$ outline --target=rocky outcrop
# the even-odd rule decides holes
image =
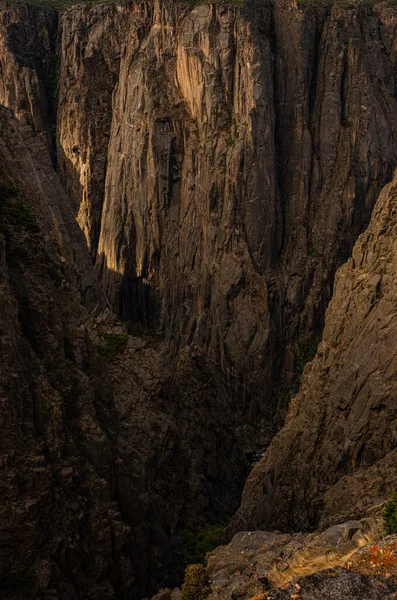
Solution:
[[[378,515],[359,521],[350,521],[336,525],[324,531],[310,534],[284,534],[262,531],[244,531],[235,535],[229,544],[218,548],[208,556],[207,569],[211,582],[212,591],[211,600],[227,599],[237,595],[243,598],[260,597],[271,589],[284,589],[292,582],[324,570],[342,566],[346,569],[361,548],[370,548],[382,538],[382,529]],[[331,594],[328,598],[334,598]],[[358,566],[358,561],[354,563]]]
[[[395,456],[397,412],[396,381],[396,272],[397,178],[381,192],[368,228],[355,245],[352,257],[337,273],[333,298],[327,311],[323,338],[314,361],[306,367],[300,391],[291,404],[286,425],[273,441],[264,459],[251,474],[246,485],[241,507],[228,531],[250,528],[274,527],[286,530],[306,529],[317,526],[321,520],[328,523],[342,514],[362,514],[370,504],[388,496],[396,484]]]
[[[3,597],[14,600],[25,598],[29,588],[34,598],[86,598],[141,597],[165,583],[175,585],[180,578],[183,561],[178,537],[182,530],[203,527],[222,520],[236,509],[246,473],[246,464],[230,426],[231,417],[225,390],[210,378],[211,367],[198,367],[205,358],[185,352],[174,372],[166,358],[168,341],[147,336],[143,339],[129,337],[107,307],[106,298],[101,294],[84,239],[40,136],[32,133],[31,126],[19,123],[8,109],[0,108],[0,123],[1,357],[0,372],[1,436],[0,584]]]
[[[383,530],[379,507],[374,507],[370,516],[360,521],[350,521],[333,526],[322,532],[291,534],[261,531],[244,531],[235,535],[229,544],[217,548],[207,556],[206,568],[201,571],[201,582],[207,580],[208,600],[228,600],[235,597],[244,600],[286,599],[291,600],[331,600],[389,598],[396,598],[397,573],[396,536],[389,536],[382,539]],[[180,590],[165,590],[156,595],[152,600],[177,600],[180,596]],[[183,592],[186,584],[192,590],[199,578],[187,570]]]
[[[293,584],[289,585],[285,590],[279,590],[263,595],[270,600],[321,600],[324,598],[329,598],[333,600],[343,600],[347,598],[354,600],[391,600],[395,598],[397,587],[396,583],[387,579],[377,576],[369,576],[358,573],[353,573],[341,568],[326,570],[298,580]]]

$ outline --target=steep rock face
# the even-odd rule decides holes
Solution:
[[[141,597],[166,583],[176,585],[182,568],[177,539],[182,529],[193,529],[220,521],[235,510],[246,473],[246,464],[229,424],[231,419],[225,390],[204,377],[195,363],[203,359],[186,355],[174,374],[170,370],[166,341],[125,337],[125,347],[121,353],[108,356],[107,335],[120,335],[121,327],[106,307],[85,243],[66,196],[54,172],[44,142],[26,125],[21,126],[8,109],[0,109],[1,356],[0,379],[2,441],[1,446],[0,584],[3,596],[14,600],[26,597],[28,588],[35,598],[86,598]]]
[[[1,0],[0,5],[0,104],[12,109],[18,118],[30,124],[38,133],[46,138],[48,144],[52,149],[54,142],[55,116],[53,102],[53,96],[55,92],[57,75],[57,63],[55,53],[58,17],[56,11],[47,11],[30,4],[19,4],[5,0]]]
[[[255,41],[258,32],[247,32],[245,45],[235,57],[235,28],[249,29],[239,12],[203,6],[192,13],[185,5],[170,3],[150,3],[118,7],[115,11],[124,32],[118,79],[113,98],[113,120],[110,137],[103,213],[95,213],[102,224],[97,263],[110,299],[127,318],[172,331],[179,346],[192,341],[210,351],[232,386],[234,375],[230,370],[229,354],[233,352],[233,363],[255,362],[261,382],[265,371],[270,375],[263,353],[269,334],[269,321],[266,304],[266,283],[255,267],[256,261],[264,268],[269,262],[270,247],[260,227],[262,221],[277,227],[273,187],[273,201],[258,203],[269,172],[274,176],[274,166],[270,164],[266,170],[252,168],[254,146],[258,146],[260,137],[272,144],[271,125],[273,114],[266,115],[272,92],[272,84],[260,67],[257,96],[263,88],[268,97],[253,132],[247,116],[253,104],[253,82],[248,75],[244,55],[265,54],[260,64],[270,61],[269,41],[263,49]],[[80,109],[76,103],[71,107],[61,90],[70,87],[69,78],[61,70],[59,137],[61,152],[73,163],[79,177],[81,159],[89,150],[78,119],[68,136],[63,136],[62,115],[68,110],[77,113]],[[83,22],[92,20],[103,23],[103,8],[69,12],[63,21],[63,40]],[[247,206],[249,198],[257,197],[256,203],[248,206],[246,224],[243,215],[234,216],[236,203],[243,194]],[[89,29],[85,47],[92,60],[97,57]],[[82,81],[84,102],[88,102],[92,94],[80,76],[77,86]],[[237,174],[243,161],[249,174],[245,182]],[[246,235],[254,239],[255,256],[251,255],[245,239]],[[228,148],[231,156],[233,176],[226,177]],[[63,68],[74,63],[65,45]],[[97,201],[88,195],[89,211],[96,211]],[[243,71],[235,90],[234,68]],[[262,145],[260,163],[270,163]],[[77,140],[81,143],[79,156],[72,156]],[[244,80],[248,82],[248,99],[244,99]],[[101,137],[100,127],[91,124],[89,114],[88,123]],[[252,357],[246,358],[246,346],[253,347]],[[244,338],[246,345],[241,347],[234,340]],[[248,277],[252,289],[247,293],[245,281]],[[265,213],[258,221],[254,212]],[[229,344],[223,344],[226,329]]]
[[[381,192],[368,228],[355,245],[351,259],[337,272],[334,295],[327,311],[323,338],[314,361],[305,368],[300,391],[291,404],[286,424],[272,443],[264,459],[251,474],[247,482],[240,510],[229,528],[229,533],[247,527],[274,527],[286,530],[314,528],[321,518],[328,523],[342,513],[359,513],[380,498],[387,498],[397,482],[395,468],[397,412],[396,382],[397,374],[396,349],[396,276],[397,254],[396,238],[397,216],[397,178]]]
[[[331,291],[334,272],[348,255],[358,234],[366,227],[375,199],[396,165],[395,39],[396,11],[383,2],[374,7],[336,1],[332,7],[299,8],[296,2],[279,0],[250,1],[241,6],[191,6],[152,1],[70,8],[62,17],[58,31],[59,85],[57,120],[58,170],[113,306],[125,319],[173,334],[176,351],[188,344],[198,345],[217,364],[236,408],[247,416],[274,410],[275,381],[279,405],[285,404],[294,375],[312,352]],[[47,97],[51,101],[57,71],[53,40],[56,15],[31,7],[13,7],[3,0],[0,36],[4,58],[0,83],[2,101],[43,131],[48,120]],[[27,97],[29,106],[21,110],[16,99]]]
[[[96,7],[91,10],[86,7],[77,7],[65,14],[60,25],[59,41],[60,67],[57,145],[58,159],[58,171],[67,192],[72,201],[80,225],[86,236],[87,243],[94,258],[98,247],[109,139],[112,116],[112,93],[118,77],[121,53],[126,33],[124,23],[129,16],[126,8],[108,4]],[[133,38],[138,32],[132,32]]]
[[[336,270],[369,220],[374,201],[396,165],[395,33],[396,11],[384,4],[374,9],[351,3],[336,2],[332,9],[302,10],[292,1],[268,0],[236,7],[203,5],[193,9],[175,2],[150,2],[72,9],[63,18],[58,131],[59,167],[65,187],[72,191],[78,217],[89,242],[110,301],[126,319],[172,332],[177,348],[193,342],[206,351],[218,365],[238,408],[252,417],[270,404],[273,383],[278,376],[288,388],[299,351],[295,343],[320,327]]]
[[[77,227],[61,187],[53,173],[43,144],[28,128],[22,129],[6,109],[0,108],[0,158],[1,180],[0,192],[1,302],[1,480],[0,579],[3,598],[25,598],[28,590],[36,598],[59,598],[61,592],[70,598],[85,597],[91,592],[106,599],[112,588],[113,560],[122,561],[132,577],[131,562],[123,543],[132,533],[123,523],[114,495],[114,443],[117,419],[109,379],[104,371],[103,362],[90,343],[83,324],[89,317],[82,298],[98,302],[92,271],[85,269],[81,253],[88,259],[81,233]]]

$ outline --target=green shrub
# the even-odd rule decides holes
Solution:
[[[186,568],[184,582],[182,586],[182,600],[205,600],[209,595],[211,591],[209,584],[209,579],[205,567],[201,564],[193,564],[195,565],[190,565]]]
[[[120,333],[105,334],[103,335],[104,341],[104,345],[99,348],[100,353],[104,356],[109,359],[113,359],[123,351],[127,342],[128,338],[128,334],[124,332]]]
[[[184,549],[185,559],[188,564],[197,563],[204,563],[206,555],[219,545],[222,532],[225,526],[225,522],[220,524],[216,524],[208,528],[201,529],[196,532],[188,531],[183,531],[181,536]]]
[[[393,492],[393,493],[389,501],[386,503],[385,508],[382,514],[384,526],[385,531],[387,535],[397,534],[397,492]]]

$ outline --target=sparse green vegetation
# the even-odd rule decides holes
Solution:
[[[296,345],[294,350],[295,358],[295,369],[297,374],[301,375],[303,371],[305,366],[308,362],[312,361],[315,355],[319,344],[321,340],[321,333],[317,332],[306,338],[299,341]]]
[[[199,563],[204,563],[206,555],[219,545],[222,532],[225,526],[225,522],[220,524],[216,524],[208,528],[204,528],[194,532],[187,530],[182,533],[182,543],[184,548],[186,561],[188,564]]]
[[[205,567],[201,564],[193,564],[186,567],[184,582],[182,588],[182,600],[205,600],[211,592],[209,584],[209,579]]]
[[[39,226],[35,217],[28,207],[21,203],[18,199],[18,189],[10,183],[0,183],[0,230],[3,230],[8,225],[20,230],[21,229],[28,233],[35,234],[39,232]]]
[[[53,9],[61,12],[75,5],[84,4],[90,4],[111,3],[117,0],[26,0],[26,2],[34,5],[41,6],[48,9]]]
[[[387,535],[397,534],[397,492],[394,491],[390,499],[386,504],[382,514],[384,526],[385,531]]]
[[[98,348],[101,354],[110,360],[114,359],[117,356],[124,350],[128,339],[128,334],[124,332],[119,333],[103,334],[104,344]]]
[[[316,250],[313,246],[310,246],[308,252],[309,257],[317,259],[319,259],[323,257],[323,255]]]

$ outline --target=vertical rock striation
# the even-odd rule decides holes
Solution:
[[[183,569],[179,536],[184,529],[196,530],[222,521],[235,511],[248,469],[231,427],[227,392],[212,378],[210,366],[200,367],[206,358],[186,353],[173,373],[167,360],[167,342],[146,336],[146,340],[125,336],[125,347],[105,360],[107,335],[120,335],[120,326],[106,307],[84,239],[42,140],[26,125],[19,123],[8,109],[0,107],[0,425],[2,433],[0,447],[0,490],[3,500],[0,509],[0,589],[8,600],[22,600],[30,589],[34,598],[85,598],[142,597],[164,585],[177,585]]]
[[[389,180],[396,161],[395,30],[396,10],[383,3],[370,7],[357,2],[302,8],[293,0],[254,0],[236,6],[188,5],[155,1],[74,7],[65,12],[58,27],[59,85],[57,117],[58,169],[110,300],[121,316],[142,326],[170,332],[175,339],[175,352],[187,345],[198,345],[218,366],[237,411],[251,417],[275,409],[275,386],[282,406],[302,362],[313,352],[337,267],[346,259],[359,233],[366,227],[379,190]],[[47,120],[46,97],[52,96],[49,83],[55,59],[53,45],[56,15],[31,7],[12,7],[3,0],[0,35],[4,59],[0,86],[2,101],[43,131]],[[27,97],[29,108],[22,112],[16,99]]]
[[[396,483],[397,404],[396,389],[397,368],[396,353],[396,273],[397,181],[395,177],[393,182],[384,188],[375,207],[369,227],[359,238],[354,248],[352,257],[337,271],[334,294],[327,311],[323,338],[314,361],[306,367],[299,392],[291,404],[286,425],[275,438],[263,460],[252,472],[247,482],[240,509],[228,530],[229,534],[244,529],[271,527],[286,530],[314,529],[320,523],[336,522],[342,517],[363,514],[369,507],[388,498]]]
[[[19,4],[5,0],[1,0],[0,5],[0,104],[12,109],[18,118],[31,125],[38,134],[46,139],[49,146],[53,150],[56,118],[55,112],[54,99],[57,77],[57,63],[55,51],[57,32],[58,16],[55,11],[47,11],[30,4]]]
[[[396,161],[395,34],[396,11],[384,5],[373,9],[336,2],[332,9],[302,10],[294,2],[268,1],[233,7],[205,5],[192,8],[169,1],[80,8],[69,11],[62,19],[62,54],[58,124],[59,169],[66,188],[71,190],[80,224],[84,230],[109,297],[124,318],[172,332],[178,347],[193,343],[203,348],[218,365],[234,399],[234,406],[252,417],[270,405],[274,382],[280,372],[286,385],[290,383],[301,339],[319,329],[331,292],[333,275],[368,222],[377,193],[390,177]]]

